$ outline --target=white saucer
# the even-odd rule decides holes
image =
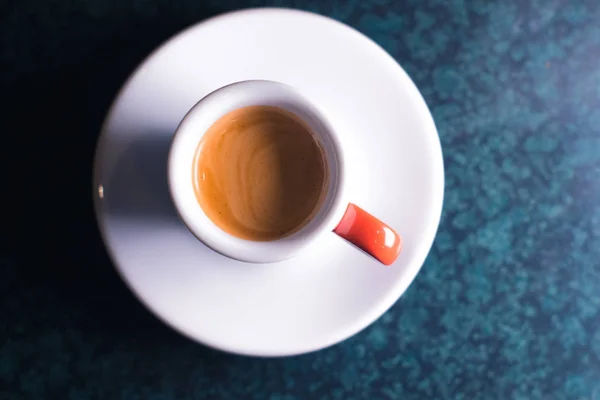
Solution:
[[[169,40],[142,63],[124,86],[108,114],[99,141],[95,162],[94,192],[97,217],[106,246],[121,276],[140,300],[162,320],[185,335],[211,347],[242,354],[268,356],[292,355],[320,349],[348,338],[376,320],[399,298],[417,274],[432,244],[442,209],[444,179],[442,154],[434,122],[421,95],[407,75],[389,55],[362,34],[334,20],[304,12],[279,9],[257,9],[226,14],[198,24]],[[404,248],[395,264],[387,268],[333,234],[296,259],[274,264],[248,264],[225,258],[199,243],[178,219],[168,194],[166,179],[166,158],[172,134],[185,113],[203,96],[223,85],[248,79],[266,79],[284,82],[300,89],[328,113],[328,118],[344,133],[348,149],[362,149],[346,155],[351,160],[347,187],[352,201],[394,227],[404,239]]]

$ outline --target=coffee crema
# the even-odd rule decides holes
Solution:
[[[200,206],[210,219],[224,231],[239,238],[255,241],[268,241],[280,239],[297,231],[304,226],[315,216],[324,197],[328,180],[327,168],[322,150],[308,127],[295,115],[283,109],[271,106],[250,106],[231,111],[222,117],[208,129],[197,148],[193,164],[193,182],[195,194]]]

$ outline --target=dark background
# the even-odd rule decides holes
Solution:
[[[595,1],[365,0],[208,1],[122,0],[0,0],[0,130],[2,137],[3,225],[0,252],[0,398],[5,399],[416,399],[600,399],[600,113],[600,9]],[[116,275],[97,232],[92,207],[91,160],[102,120],[120,86],[138,63],[167,38],[193,23],[229,10],[264,5],[300,8],[327,15],[353,26],[378,42],[400,62],[421,90],[435,118],[444,151],[446,186],[444,213],[436,243],[419,276],[399,302],[370,328],[341,344],[313,354],[284,359],[251,359],[217,352],[187,340],[163,325],[137,302]]]

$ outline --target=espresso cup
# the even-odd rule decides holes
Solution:
[[[260,80],[254,80],[234,83],[216,90],[203,98],[186,114],[175,132],[168,157],[168,183],[172,199],[182,221],[195,236],[206,245],[222,255],[245,262],[264,263],[281,261],[298,255],[323,235],[336,234],[353,244],[384,264],[390,265],[398,258],[402,245],[401,238],[394,230],[347,199],[345,191],[346,181],[353,178],[346,175],[345,161],[341,141],[343,137],[334,130],[321,111],[295,88],[279,82]],[[238,238],[224,231],[209,218],[199,204],[192,184],[196,150],[204,135],[214,123],[230,112],[248,106],[270,106],[285,110],[299,118],[311,131],[323,154],[328,176],[319,208],[308,223],[288,236],[273,241],[255,241]]]

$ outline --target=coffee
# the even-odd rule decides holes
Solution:
[[[199,204],[210,219],[225,232],[243,239],[255,241],[269,241],[279,239],[298,231],[314,217],[324,196],[328,178],[324,156],[319,145],[310,130],[297,116],[280,108],[269,106],[249,106],[232,111],[222,117],[208,129],[197,148],[193,165],[193,182],[195,194]]]

